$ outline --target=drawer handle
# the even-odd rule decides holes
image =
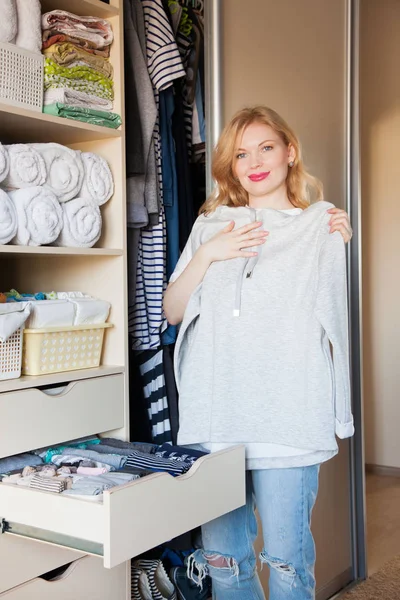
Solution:
[[[36,388],[41,392],[47,396],[58,397],[62,396],[70,392],[73,387],[75,386],[76,382],[68,382],[70,383],[54,386],[45,386],[42,388]]]
[[[77,560],[69,563],[63,566],[53,570],[38,577],[48,583],[56,583],[65,579],[70,576],[77,566],[81,559]]]

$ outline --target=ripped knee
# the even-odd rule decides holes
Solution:
[[[269,567],[274,569],[283,575],[294,578],[297,575],[295,567],[292,564],[281,559],[269,556],[264,550],[260,554],[260,560],[262,564],[267,563]]]
[[[193,554],[188,557],[187,566],[187,576],[198,585],[202,588],[203,582],[207,575],[212,575],[213,578],[222,577],[238,577],[239,573],[239,565],[234,557],[224,555],[220,553],[209,551],[199,550],[195,551]]]

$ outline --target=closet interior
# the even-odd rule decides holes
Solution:
[[[148,467],[146,475],[111,487],[105,486],[97,499],[78,494],[52,493],[44,485],[40,471],[45,465],[34,466],[29,471],[30,483],[23,486],[7,480],[6,461],[24,453],[29,457],[50,456],[51,468],[65,463],[51,463],[53,453],[82,449],[82,458],[89,457],[87,444],[94,442],[97,448],[112,443],[125,450],[124,442],[150,442],[155,445],[174,441],[167,426],[159,438],[152,429],[152,438],[145,440],[134,434],[143,430],[139,421],[144,385],[129,382],[129,357],[140,363],[146,351],[157,353],[162,343],[133,344],[130,321],[136,302],[127,274],[132,263],[132,239],[138,244],[149,239],[151,228],[140,228],[127,221],[127,189],[126,150],[127,124],[134,108],[133,98],[124,92],[129,87],[124,20],[126,7],[133,3],[120,0],[41,0],[41,14],[57,10],[109,22],[113,36],[109,59],[113,73],[112,112],[123,120],[119,127],[105,125],[86,118],[78,119],[76,109],[64,116],[62,102],[56,101],[57,116],[5,98],[0,98],[0,143],[9,150],[16,144],[32,145],[40,153],[46,151],[39,144],[58,144],[74,151],[77,158],[94,154],[104,160],[112,173],[113,192],[107,202],[90,209],[101,215],[101,232],[95,238],[71,244],[72,233],[49,244],[24,244],[14,238],[0,246],[0,292],[7,294],[2,306],[31,304],[29,320],[37,316],[37,293],[46,294],[46,302],[63,292],[67,301],[82,309],[86,300],[99,299],[110,307],[99,366],[85,368],[82,346],[69,352],[76,357],[62,359],[57,355],[44,374],[29,375],[27,352],[22,357],[22,375],[12,378],[7,377],[7,364],[0,380],[0,470],[6,477],[0,484],[0,560],[3,566],[0,584],[0,596],[9,600],[94,597],[98,600],[125,600],[131,597],[131,559],[243,504],[244,500],[244,450],[240,446],[198,458],[190,468],[171,475],[168,470]],[[46,329],[43,325],[27,328],[22,344],[28,339],[29,330],[63,337],[62,345],[74,344],[79,326],[60,326]],[[204,142],[202,147],[193,148],[187,176],[201,180],[203,170]],[[80,344],[96,343],[97,325],[86,321],[86,338]],[[64,227],[80,190],[79,185],[73,197],[63,201]],[[187,19],[180,32],[182,45],[175,55],[191,62],[184,53],[183,37],[189,32]],[[45,74],[45,91],[52,75],[65,77],[51,63]],[[166,241],[163,237],[161,289],[166,283],[165,263]],[[12,42],[0,42],[0,52],[18,52]],[[182,97],[180,119],[188,114],[189,97]],[[96,225],[96,219],[89,210],[85,217],[88,230]],[[163,206],[160,202],[157,223],[164,235]],[[103,465],[103,476],[114,475],[100,462],[93,461],[89,469]],[[22,194],[21,190],[12,191],[0,182],[5,195]],[[160,1],[152,3],[160,11],[172,4]],[[192,215],[197,212],[199,201],[194,193]],[[69,455],[69,470],[74,473],[74,462]],[[30,485],[38,476],[41,488]],[[174,123],[186,135],[184,123]],[[89,78],[88,90],[98,89]],[[176,84],[169,100],[180,91]],[[182,12],[191,8],[175,3]],[[102,89],[111,87],[102,77]],[[96,114],[95,118],[108,120],[109,116]],[[78,55],[77,68],[82,67],[82,57]],[[193,187],[202,195],[200,182]],[[21,50],[21,55],[29,58],[29,51]],[[58,176],[64,186],[64,170]],[[7,363],[9,355],[2,354],[1,359]],[[186,240],[181,235],[178,250]],[[0,351],[5,351],[5,342],[1,341]],[[147,125],[135,121],[144,131]],[[148,405],[141,414],[149,415]],[[51,186],[48,178],[42,187]]]

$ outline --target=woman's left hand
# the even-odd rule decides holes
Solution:
[[[338,230],[341,234],[345,243],[348,243],[351,239],[353,235],[353,231],[351,227],[350,222],[349,216],[346,211],[338,208],[333,208],[326,211],[332,215],[329,222],[330,228],[330,234]]]

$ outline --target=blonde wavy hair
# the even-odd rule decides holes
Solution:
[[[300,141],[294,132],[280,115],[270,108],[263,106],[255,106],[238,111],[224,129],[214,150],[212,161],[212,176],[216,183],[214,191],[201,207],[199,213],[208,213],[214,211],[218,206],[223,205],[234,207],[248,205],[248,194],[234,175],[234,168],[235,148],[244,131],[250,124],[259,123],[269,126],[279,135],[287,146],[291,145],[294,149],[295,153],[294,165],[288,169],[288,173],[286,181],[288,198],[294,207],[306,208],[312,200],[321,200],[323,196],[323,187],[321,182],[306,171],[303,161]]]

